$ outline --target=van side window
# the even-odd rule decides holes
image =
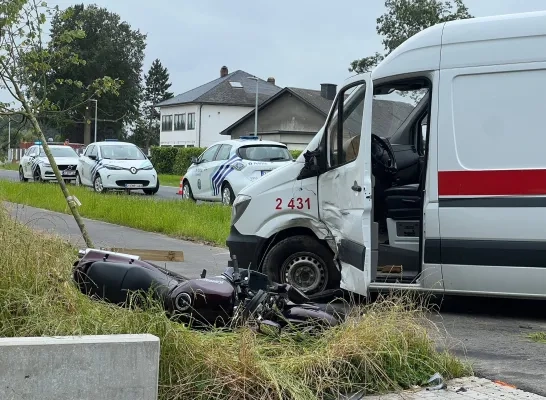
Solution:
[[[361,84],[349,88],[338,96],[337,110],[328,124],[327,129],[327,134],[329,153],[329,167],[333,168],[353,161],[358,157],[361,130],[364,107],[365,85]],[[339,101],[346,100],[350,94],[354,94],[347,102],[340,107]],[[341,114],[341,123],[339,123],[338,114]]]

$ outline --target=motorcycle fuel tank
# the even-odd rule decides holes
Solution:
[[[197,320],[200,324],[221,326],[225,325],[232,316],[235,302],[235,290],[233,285],[225,278],[221,276],[216,277],[193,279],[183,283],[174,290],[170,296],[173,300],[172,311],[179,314],[179,318],[187,321],[192,320]]]

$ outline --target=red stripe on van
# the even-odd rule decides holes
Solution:
[[[455,171],[439,171],[438,176],[438,196],[500,196],[504,195],[508,196],[512,195],[546,195],[546,169],[529,169],[523,170]]]

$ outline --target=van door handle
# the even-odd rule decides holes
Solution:
[[[360,192],[362,191],[362,187],[357,184],[357,182],[356,180],[351,188],[352,190],[356,192]]]

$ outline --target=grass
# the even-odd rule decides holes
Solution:
[[[209,333],[191,331],[184,326],[168,320],[160,308],[152,305],[146,309],[128,310],[92,300],[81,294],[72,284],[70,272],[75,250],[59,239],[34,232],[12,220],[0,208],[0,337],[25,336],[126,334],[149,333],[158,336],[161,344],[160,367],[160,400],[199,399],[281,399],[285,400],[335,399],[340,394],[366,389],[370,393],[398,390],[425,383],[432,374],[439,371],[446,379],[467,375],[472,371],[448,353],[438,352],[427,331],[431,326],[425,320],[423,311],[399,299],[376,302],[350,317],[347,322],[320,335],[285,333],[279,338],[256,335],[246,327],[233,332],[214,331]]]
[[[18,171],[19,167],[19,163],[6,163],[4,164],[0,164],[0,169],[16,171]]]
[[[176,175],[162,174],[158,174],[160,183],[160,185],[165,186],[172,186],[179,187],[180,185],[180,180],[181,176]]]
[[[153,198],[140,196],[129,196],[122,194],[111,193],[97,194],[86,188],[71,185],[69,189],[71,194],[76,196],[82,204],[79,210],[83,217],[104,221],[147,231],[161,233],[183,239],[199,241],[225,247],[225,242],[229,234],[231,208],[217,203],[213,204],[198,205],[192,202],[178,200],[158,200]],[[64,213],[71,213],[58,185],[53,184],[38,184],[31,182],[23,183],[0,180],[0,199],[12,202]]]
[[[536,332],[529,335],[528,334],[528,338],[535,342],[542,343],[546,343],[546,332]]]

